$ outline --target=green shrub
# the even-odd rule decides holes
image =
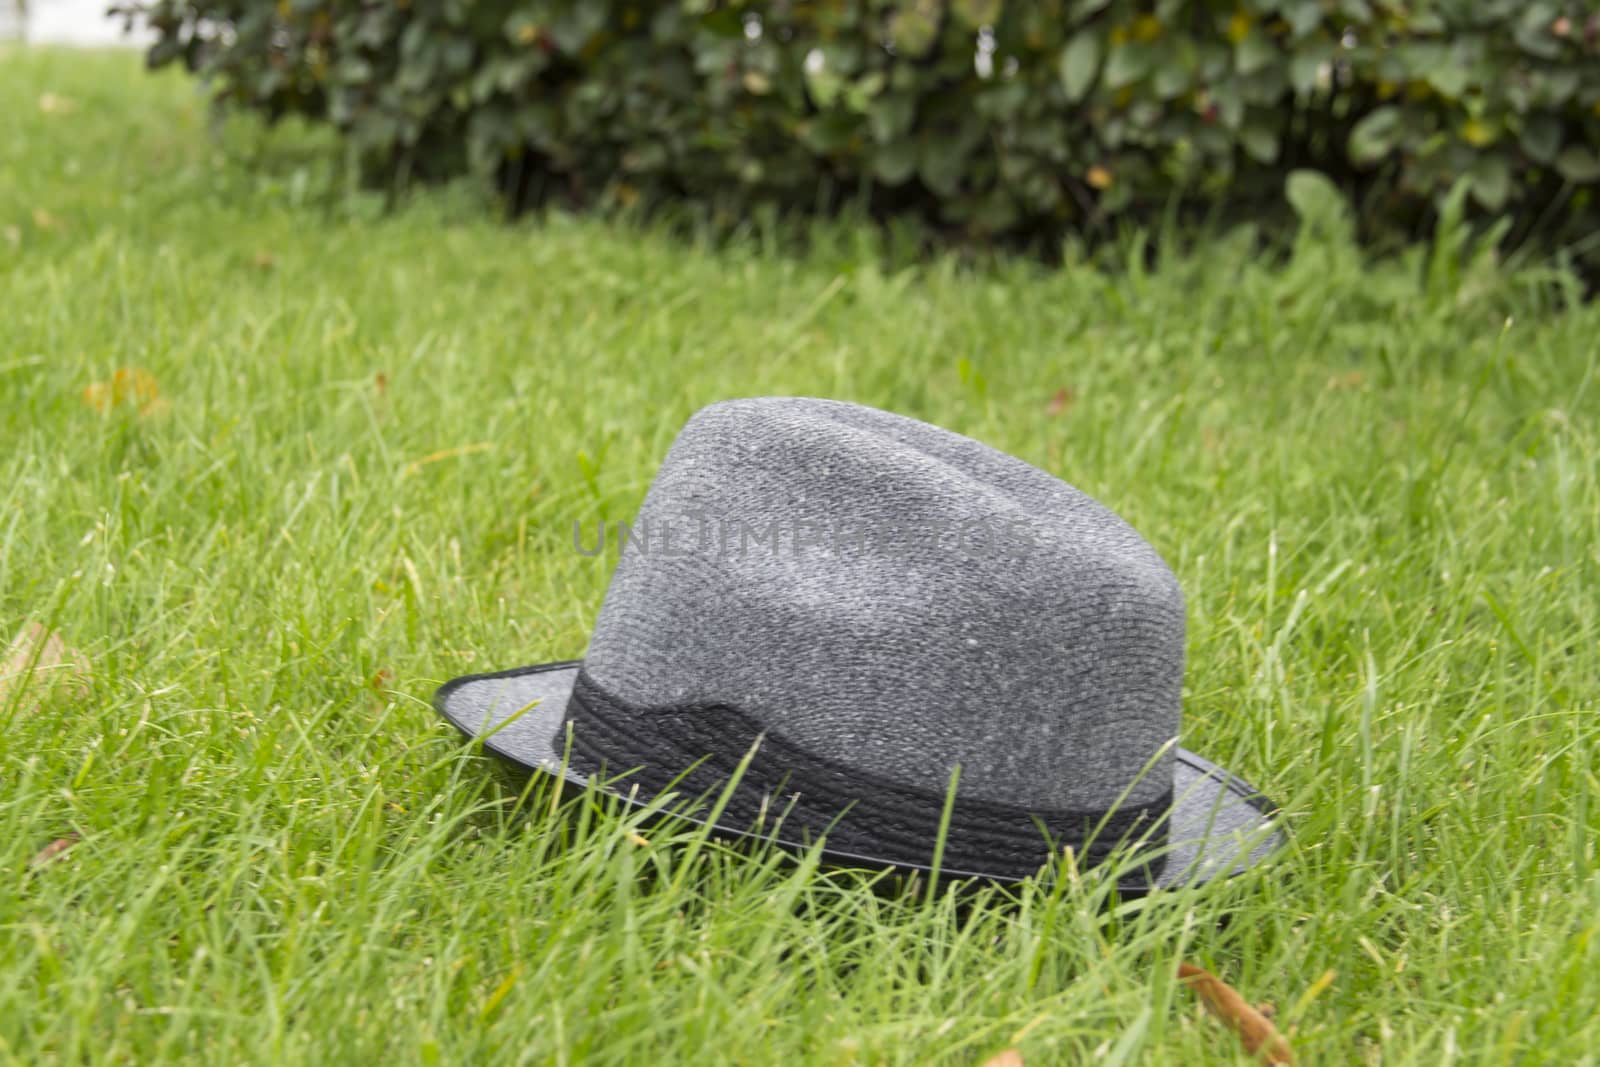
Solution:
[[[1460,178],[1481,210],[1516,213],[1566,232],[1597,232],[1593,187],[1600,178],[1600,11],[1526,0],[1253,0],[1218,2],[1091,0],[1055,4],[1024,0],[817,0],[763,4],[594,0],[157,0],[138,4],[160,33],[148,57],[154,67],[180,60],[207,78],[220,105],[332,122],[369,180],[397,182],[478,173],[524,201],[556,195],[582,203],[687,200],[735,217],[761,204],[809,208],[863,195],[885,210],[915,213],[976,238],[1064,232],[1184,205],[1281,203],[1286,172],[1317,168],[1360,197],[1363,221],[1404,225],[1430,212]]]

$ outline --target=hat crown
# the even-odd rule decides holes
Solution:
[[[1170,789],[1183,664],[1184,604],[1176,579],[1152,547],[1120,517],[1057,477],[969,438],[905,417],[842,402],[797,397],[724,401],[698,411],[676,438],[631,528],[593,634],[584,669],[592,683],[645,718],[688,707],[730,707],[797,751],[913,789],[942,792],[959,763],[961,796],[1008,805],[1086,811],[1155,802]]]

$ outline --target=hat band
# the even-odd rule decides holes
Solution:
[[[930,866],[945,807],[945,792],[907,786],[805,751],[727,703],[640,707],[608,693],[580,669],[567,707],[566,721],[572,725],[570,763],[580,771],[627,774],[645,796],[674,788],[695,796],[722,790],[759,737],[760,743],[726,805],[722,821],[729,826],[752,827],[780,818],[786,837],[827,836],[828,849],[892,864]],[[1121,842],[1139,835],[1154,852],[1140,867],[1152,883],[1162,870],[1167,814],[1174,798],[1170,787],[1152,803],[1107,811],[1041,810],[959,796],[951,810],[942,861],[945,870],[1018,878],[1028,877],[1070,844],[1082,865],[1099,864]]]

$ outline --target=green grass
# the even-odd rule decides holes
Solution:
[[[1031,1062],[1235,1063],[1238,1046],[1172,978],[1178,959],[1200,962],[1279,1011],[1307,1062],[1595,1063],[1600,1042],[1600,664],[1597,307],[1569,309],[1573,287],[1553,272],[1506,274],[1454,233],[1393,263],[1369,264],[1335,233],[1305,235],[1275,264],[1228,237],[1145,270],[1131,241],[1120,268],[892,264],[866,230],[823,227],[803,256],[759,229],[717,248],[637,227],[560,217],[507,228],[461,189],[419,196],[387,218],[371,196],[325,197],[318,137],[230,124],[214,135],[192,83],[143,75],[133,56],[5,52],[0,71],[0,629],[45,621],[92,661],[89,699],[12,700],[0,710],[0,1059],[27,1064],[76,1061],[973,1063],[1015,1042]],[[819,394],[887,407],[968,433],[1060,474],[1126,515],[1172,563],[1189,595],[1185,744],[1259,784],[1291,813],[1296,845],[1256,874],[1102,914],[1096,879],[968,898],[889,894],[863,877],[731,852],[684,829],[633,842],[634,819],[508,786],[429,710],[432,689],[452,674],[581,655],[610,567],[571,551],[571,522],[631,515],[673,433],[696,407],[725,396]],[[98,413],[82,392],[124,366],[153,374],[166,411]],[[82,839],[53,864],[29,859],[71,831]],[[1295,1008],[1325,970],[1333,985]],[[78,106],[41,111],[44,91]]]

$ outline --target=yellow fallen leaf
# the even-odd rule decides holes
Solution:
[[[158,398],[159,390],[154,377],[147,371],[137,368],[120,368],[113,374],[113,391],[121,398],[129,398],[141,405],[146,404]]]
[[[108,412],[113,405],[111,387],[105,383],[99,382],[93,382],[84,388],[82,395],[84,403],[102,413]]]
[[[1461,135],[1463,139],[1475,147],[1484,147],[1496,140],[1496,132],[1493,127],[1477,119],[1469,119],[1461,128]]]
[[[1133,40],[1148,43],[1157,39],[1163,34],[1163,25],[1158,17],[1146,14],[1135,18],[1130,29],[1130,36]]]
[[[1203,969],[1185,962],[1179,962],[1178,979],[1197,994],[1208,1009],[1238,1034],[1246,1051],[1273,1065],[1292,1064],[1293,1058],[1287,1041],[1268,1020],[1229,985]]]
[[[522,971],[521,964],[516,964],[513,968],[492,992],[479,1012],[479,1021],[486,1021],[493,1016],[500,1005],[509,994],[519,978]]]
[[[467,455],[489,451],[495,447],[493,442],[479,442],[461,445],[437,451],[410,463],[402,470],[402,477],[410,476],[419,472],[423,467],[445,460]]]
[[[115,371],[110,382],[94,382],[84,388],[82,395],[84,402],[103,414],[124,404],[136,407],[140,415],[154,415],[167,410],[168,404],[160,395],[159,387],[153,375],[140,368],[122,368]]]
[[[1329,988],[1336,977],[1336,972],[1331,969],[1325,971],[1301,995],[1291,1009],[1289,1017],[1291,1021],[1301,1016],[1310,1003]]]
[[[49,696],[60,694],[80,699],[88,695],[89,666],[85,656],[67,644],[59,632],[49,632],[40,623],[32,622],[23,628],[12,641],[0,666],[0,714],[6,710],[14,697],[22,698],[21,710],[32,712]]]
[[[1024,1067],[1024,1060],[1019,1050],[1013,1048],[1009,1048],[998,1053],[984,1062],[982,1067]]]

